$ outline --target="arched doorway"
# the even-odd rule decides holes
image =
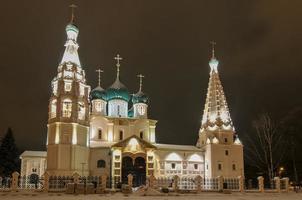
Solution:
[[[134,159],[134,163],[132,158],[128,156],[122,158],[122,182],[123,184],[127,184],[128,182],[128,175],[131,174],[133,175],[133,187],[137,187],[146,183],[146,163],[144,158],[142,157],[138,157]]]
[[[137,157],[135,160],[134,167],[135,171],[134,180],[133,178],[133,183],[134,187],[141,186],[139,185],[144,185],[146,182],[146,163],[144,158],[142,157]]]
[[[128,178],[126,177],[130,174],[133,174],[134,173],[134,169],[133,162],[132,158],[128,156],[124,157],[123,156],[122,163],[122,182],[123,184],[127,184]]]

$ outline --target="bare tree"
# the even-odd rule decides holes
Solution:
[[[246,138],[247,142],[245,146],[246,156],[247,161],[251,165],[259,169],[260,171],[265,172],[270,180],[272,180],[276,174],[276,172],[283,158],[285,152],[285,148],[282,148],[283,144],[283,134],[278,131],[278,125],[272,120],[270,116],[266,113],[261,115],[258,119],[253,122],[253,126],[255,129],[255,134]]]

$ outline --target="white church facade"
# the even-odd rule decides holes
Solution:
[[[120,68],[122,59],[119,55],[115,56],[117,73],[113,84],[106,89],[101,88],[100,74],[102,70],[97,70],[99,74],[98,86],[93,89],[86,83],[85,72],[81,65],[78,53],[79,46],[77,40],[79,30],[72,20],[66,27],[67,38],[64,55],[57,69],[57,74],[51,82],[51,94],[49,102],[47,132],[46,152],[25,151],[21,156],[21,175],[28,175],[35,174],[42,175],[46,171],[51,175],[69,176],[77,173],[84,176],[91,175],[96,176],[106,173],[115,182],[126,182],[128,173],[134,176],[134,184],[138,185],[145,184],[146,178],[152,174],[156,177],[177,175],[182,176],[190,176],[213,177],[222,176],[231,178],[244,175],[243,156],[243,146],[235,133],[234,129],[218,72],[218,61],[215,57],[214,50],[210,62],[210,76],[204,111],[199,132],[199,138],[196,145],[179,145],[158,143],[156,139],[156,120],[148,118],[149,96],[143,92],[142,75],[139,75],[139,89],[135,94],[131,94],[120,79]]]

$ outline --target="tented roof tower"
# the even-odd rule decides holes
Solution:
[[[201,126],[201,132],[206,131],[212,131],[229,130],[234,131],[234,127],[232,121],[226,99],[221,82],[219,77],[218,68],[219,61],[215,58],[214,46],[213,44],[212,56],[209,62],[210,70],[210,75],[207,93],[203,116]]]

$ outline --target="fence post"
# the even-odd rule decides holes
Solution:
[[[218,179],[218,191],[222,191],[223,189],[223,176],[219,176],[217,177]]]
[[[49,190],[49,173],[46,171],[43,176],[44,176],[43,190],[44,192],[48,192]]]
[[[128,174],[127,178],[128,176],[128,183],[129,187],[132,187],[133,183],[133,175],[132,174]]]
[[[201,192],[201,186],[202,178],[199,174],[196,178],[195,176],[195,181],[194,179],[196,186],[197,184],[197,191],[198,193]]]
[[[101,177],[101,188],[104,192],[105,191],[107,183],[107,175],[106,174],[102,174]]]
[[[153,174],[149,176],[149,187],[154,188],[154,185],[156,184],[154,184],[156,180],[155,176]]]
[[[279,193],[281,192],[280,183],[280,178],[278,177],[274,177],[274,179],[273,179],[275,182],[276,187],[276,191]]]
[[[240,192],[244,192],[244,180],[243,176],[240,176],[238,177],[239,181],[239,190]]]
[[[285,190],[285,192],[289,192],[289,178],[285,177],[286,178],[283,178]]]
[[[12,191],[17,191],[18,185],[19,173],[15,171],[14,173],[13,171],[12,178],[11,187]]]
[[[264,190],[264,178],[261,176],[260,176],[256,179],[258,179],[258,182],[259,192],[262,192],[263,194]]]
[[[179,176],[175,175],[173,178],[173,184],[172,185],[173,189],[175,192],[178,191],[178,188]]]
[[[75,172],[72,177],[73,177],[74,183],[77,184],[81,181],[79,180],[80,176],[77,172]]]

